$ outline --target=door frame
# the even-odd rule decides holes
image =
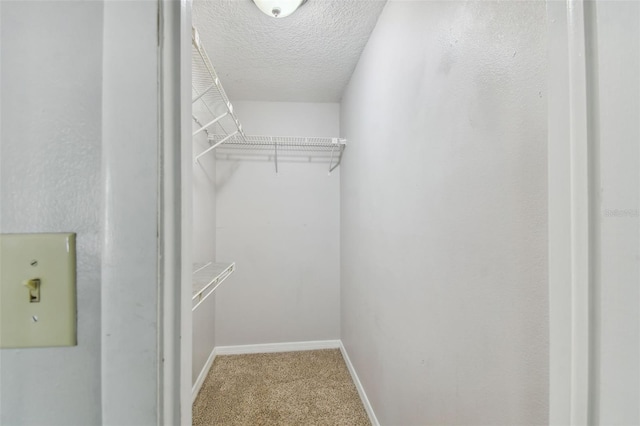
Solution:
[[[159,272],[160,277],[158,322],[159,326],[159,351],[158,425],[192,425],[192,312],[191,308],[192,252],[192,175],[193,171],[191,125],[191,18],[192,0],[158,0],[158,14],[159,84],[160,100],[159,114],[161,142],[160,167],[159,243],[160,247]]]
[[[591,370],[591,294],[592,272],[590,268],[591,237],[590,155],[588,69],[587,42],[586,38],[588,2],[581,0],[549,1],[547,3],[548,33],[548,193],[549,319],[549,425],[586,425],[589,421]]]
[[[589,420],[591,317],[590,224],[588,95],[584,0],[548,1],[547,5],[548,35],[548,170],[549,342],[549,425],[585,425]],[[159,0],[159,31],[160,71],[162,155],[161,160],[161,236],[159,338],[160,366],[159,425],[191,424],[191,382],[192,328],[190,290],[191,274],[192,161],[191,120],[191,0]]]

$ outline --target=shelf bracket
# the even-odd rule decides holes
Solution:
[[[203,97],[208,91],[217,86],[216,82],[215,82],[212,84],[201,93],[192,100],[192,104],[193,104]]]
[[[341,160],[343,153],[343,148],[341,147],[337,162],[336,163],[334,166],[329,169],[329,173],[330,173],[335,169],[341,164]]]
[[[278,172],[278,152],[277,148],[278,146],[277,142],[274,142],[275,152],[275,158],[274,156],[275,162],[275,169],[276,175]]]
[[[198,130],[193,133],[193,137],[194,136],[198,134],[217,122],[229,114],[230,113],[226,112],[225,113],[221,115],[202,127]]]
[[[195,157],[195,162],[198,162],[199,158],[218,147],[218,146],[222,144],[232,137],[239,133],[237,131],[233,133],[229,135],[228,135],[224,138],[207,149]]]
[[[333,163],[334,154],[335,146],[332,146],[331,153],[329,168],[329,176],[335,167],[332,167]],[[337,165],[336,166],[337,168]]]

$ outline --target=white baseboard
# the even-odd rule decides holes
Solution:
[[[217,346],[215,349],[217,355],[232,355],[243,354],[266,353],[287,352],[326,349],[336,349],[340,348],[341,344],[340,340],[324,340],[322,341],[313,341],[293,342],[249,345],[227,346]]]
[[[211,353],[197,379],[192,389],[192,405],[195,400],[209,372],[212,366],[217,354],[217,348],[214,348]]]
[[[376,416],[370,403],[362,385],[358,377],[354,367],[341,340],[340,342],[340,349],[345,362],[350,373],[359,395],[362,401],[372,426],[380,426]]]

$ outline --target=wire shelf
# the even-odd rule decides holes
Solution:
[[[207,298],[211,295],[224,280],[235,271],[235,263],[220,263],[210,262],[206,264],[194,264],[192,303],[192,310],[194,310]]]
[[[244,141],[237,138],[232,138],[224,143],[225,148],[244,149],[264,149],[273,150],[275,145],[278,145],[278,149],[287,150],[324,151],[328,152],[332,151],[343,150],[346,145],[346,140],[338,138],[318,137],[289,137],[267,136],[245,135]],[[222,138],[215,135],[210,138],[213,143],[219,142]]]
[[[192,27],[192,110],[194,125],[193,137],[203,132],[207,137],[211,146],[196,156],[195,161],[217,148],[221,148],[227,154],[241,150],[257,154],[269,153],[269,157],[273,156],[276,173],[278,169],[278,156],[283,157],[302,156],[318,158],[329,163],[329,173],[339,166],[346,146],[346,140],[341,138],[311,137],[246,136],[241,124],[234,112],[233,107],[207,54],[201,42],[197,30]]]
[[[244,141],[237,138],[230,138],[221,145],[217,151],[221,154],[232,155],[241,151],[256,155],[268,155],[269,159],[273,158],[276,172],[278,171],[278,157],[305,157],[326,160],[329,164],[329,173],[339,166],[346,146],[346,140],[341,138],[319,137],[298,137],[245,135]],[[214,145],[220,144],[221,137],[215,135],[209,138]]]
[[[207,54],[200,40],[197,30],[192,27],[192,112],[195,125],[194,136],[203,132],[210,138],[213,134],[225,137],[237,137],[243,140],[244,136],[241,123],[233,111],[233,107]]]

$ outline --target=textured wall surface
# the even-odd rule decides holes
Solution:
[[[546,21],[544,2],[390,2],[384,9],[349,84],[341,106],[341,131],[349,141],[341,172],[341,336],[381,424],[546,424],[548,408],[548,366],[546,180]]]
[[[596,202],[593,214],[595,219],[596,253],[593,260],[596,270],[595,336],[596,340],[595,367],[595,403],[593,408],[598,425],[625,425],[640,424],[640,271],[639,264],[640,242],[640,128],[638,122],[640,115],[640,5],[636,2],[598,1],[595,5],[595,15],[587,24],[588,37],[591,41],[590,56],[592,114],[590,118],[598,158],[595,163],[593,192]]]
[[[288,17],[277,19],[265,15],[250,1],[206,0],[195,0],[193,6],[193,19],[209,55],[231,99],[236,100],[269,101],[338,102],[340,98],[384,4],[385,0],[318,0],[309,1]]]
[[[68,231],[77,232],[78,277],[78,346],[70,348],[7,350],[0,351],[0,423],[14,425],[108,425],[151,424],[157,422],[158,353],[157,305],[158,267],[158,188],[157,3],[149,2],[54,2],[2,2],[2,80],[1,231],[6,232],[45,232]]]
[[[101,247],[100,235],[101,193],[101,110],[103,10],[101,2],[74,3],[70,2],[4,2],[0,3],[1,13],[2,66],[1,83],[1,143],[0,166],[1,232],[77,232],[77,250],[78,345],[74,347],[19,350],[0,350],[0,425],[96,425],[101,423],[100,361]]]
[[[267,162],[265,156],[240,161],[219,158],[217,162],[217,255],[219,259],[236,262],[237,270],[216,292],[216,346],[335,339],[339,338],[339,231],[339,167],[331,176],[327,176],[328,165],[323,163],[293,162],[279,159],[279,175],[275,173],[273,160]],[[337,136],[339,129],[339,105],[260,102],[233,102],[248,134],[288,136]]]

